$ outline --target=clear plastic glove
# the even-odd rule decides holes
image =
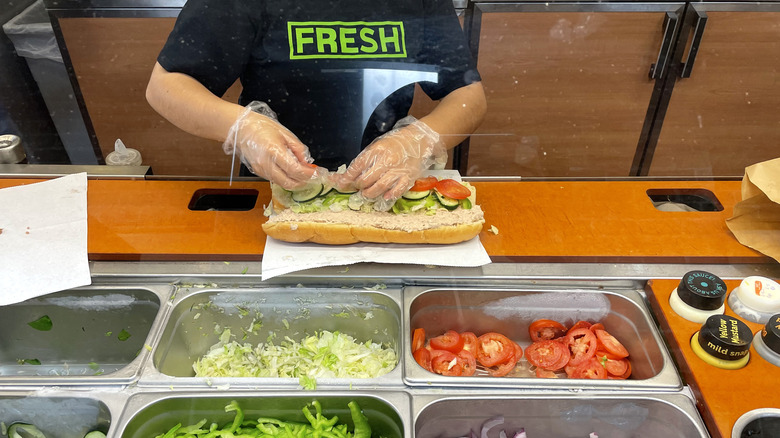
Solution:
[[[312,158],[307,147],[290,131],[278,122],[275,113],[264,102],[252,101],[232,126],[222,148],[226,154],[232,154],[238,151],[242,162],[255,174],[264,178],[289,190],[302,187],[313,178],[318,177]]]
[[[343,189],[354,188],[359,190],[364,198],[375,200],[375,209],[384,211],[390,209],[395,201],[403,195],[425,171],[433,165],[443,166],[447,159],[447,149],[437,133],[424,123],[409,115],[397,122],[393,129],[375,140],[355,158],[344,173],[333,176],[334,185]]]

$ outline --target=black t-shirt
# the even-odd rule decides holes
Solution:
[[[418,83],[432,99],[438,100],[458,88],[480,80],[452,4],[452,0],[296,0],[188,0],[157,61],[168,71],[184,73],[193,77],[219,97],[240,77],[243,89],[239,104],[245,105],[254,100],[266,102],[277,114],[280,122],[298,136],[310,149],[316,164],[332,169],[349,162],[376,137],[389,130],[397,120],[407,115],[413,96],[413,83]]]

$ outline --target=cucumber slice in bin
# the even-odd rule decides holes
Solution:
[[[311,183],[302,189],[293,191],[292,196],[292,200],[296,202],[304,202],[309,201],[319,196],[323,189],[323,184],[319,183]]]
[[[15,423],[8,427],[8,438],[45,438],[45,435],[35,426],[30,424],[20,423]]]

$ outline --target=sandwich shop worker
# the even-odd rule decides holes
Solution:
[[[301,187],[315,175],[315,165],[331,170],[348,163],[347,172],[333,176],[335,186],[359,189],[364,197],[393,201],[402,195],[429,165],[446,162],[447,151],[461,142],[480,125],[486,110],[484,91],[451,0],[188,0],[156,62],[146,92],[147,100],[154,109],[173,124],[194,135],[222,142],[227,154],[236,148],[244,164],[254,173],[288,189]],[[418,82],[425,93],[439,104],[428,114],[418,120],[406,118],[414,95],[414,82]],[[237,105],[219,98],[239,78],[243,89]],[[383,95],[381,83],[397,84]]]

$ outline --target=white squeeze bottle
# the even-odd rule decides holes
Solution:
[[[106,156],[106,164],[116,166],[140,166],[142,163],[141,153],[137,150],[132,148],[127,148],[121,140],[120,138],[115,141],[115,150]]]

